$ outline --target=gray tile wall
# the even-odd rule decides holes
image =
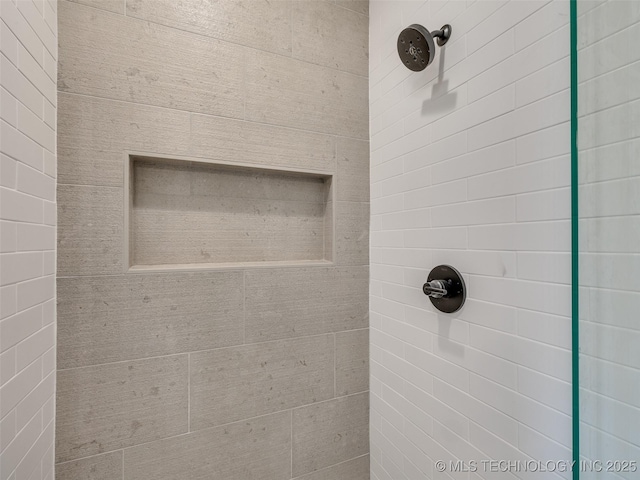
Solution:
[[[58,133],[58,366],[56,470],[57,480],[162,480],[166,479],[239,480],[368,480],[368,308],[369,154],[368,131],[368,2],[357,0],[319,1],[294,0],[258,1],[221,0],[217,2],[158,0],[63,0],[59,2],[60,47]],[[124,272],[124,162],[126,152],[185,157],[334,173],[335,223],[324,227],[333,233],[334,265],[311,267],[234,268],[219,270],[134,274]]]

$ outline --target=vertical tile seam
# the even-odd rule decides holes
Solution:
[[[191,408],[190,410],[191,404],[191,376],[190,372],[191,366],[191,353],[187,353],[187,428],[187,433],[191,433]]]

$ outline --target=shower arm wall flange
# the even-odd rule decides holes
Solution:
[[[439,47],[445,45],[451,36],[452,28],[450,24],[445,24],[440,30],[436,30],[431,32],[432,38],[437,38],[437,43]]]

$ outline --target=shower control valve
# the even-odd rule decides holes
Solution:
[[[428,296],[435,308],[445,313],[453,313],[461,309],[464,304],[466,297],[466,289],[464,280],[461,274],[455,268],[448,265],[440,265],[431,270],[427,278],[427,282],[422,285],[423,293]]]
[[[448,292],[447,288],[451,289],[453,283],[449,280],[431,280],[423,285],[423,290],[424,294],[432,298],[438,299],[446,296]]]

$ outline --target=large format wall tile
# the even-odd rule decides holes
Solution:
[[[336,140],[331,136],[219,117],[199,115],[137,104],[61,93],[59,95],[58,140],[59,164],[59,184],[72,184],[122,186],[125,155],[129,151],[181,156],[193,156],[215,161],[252,164],[329,172],[336,172]]]
[[[369,386],[369,333],[368,329],[336,333],[336,395],[347,395],[368,390]]]
[[[124,479],[129,480],[173,480],[178,479],[201,480],[288,480],[291,476],[291,413],[284,412],[204,430],[178,437],[145,444],[125,451],[124,466]]]
[[[123,0],[68,0],[75,3],[86,5],[116,13],[123,14],[125,13],[125,4]]]
[[[62,1],[59,5],[60,31],[59,90],[70,92],[237,118],[244,116],[243,94],[243,66],[247,52],[245,48],[154,24]]]
[[[345,9],[332,3],[316,1],[311,2],[299,1],[293,4],[292,24],[293,40],[292,56],[298,59],[352,73],[366,76],[369,70],[368,59],[368,17]]]
[[[67,368],[222,347],[242,343],[243,339],[243,308],[244,296],[242,271],[212,272],[58,278],[58,368]]]
[[[336,4],[344,8],[355,11],[362,14],[367,15],[369,14],[369,0],[336,0]]]
[[[122,480],[123,462],[123,455],[122,451],[117,451],[80,460],[67,462],[56,466],[55,473],[56,480]]]
[[[367,140],[369,132],[368,117],[362,113],[368,111],[367,78],[341,72],[328,68],[289,58],[257,51],[250,51],[246,63],[247,72],[246,119],[254,121],[358,138]]]
[[[368,454],[324,469],[319,471],[298,477],[294,480],[370,480],[370,473],[369,464],[370,460]]]
[[[336,207],[336,220],[335,224],[336,232],[335,238],[336,246],[336,263],[340,265],[368,265],[369,261],[369,202],[337,202]]]
[[[293,477],[308,473],[368,453],[369,422],[369,411],[368,392],[352,396],[344,397],[296,409],[293,413]]]
[[[190,367],[191,417],[191,428],[195,430],[282,410],[326,399],[333,397],[334,383],[332,368],[334,361],[333,339],[327,335],[234,347],[192,354]]]
[[[233,43],[286,55],[291,55],[291,0],[259,1],[218,0],[214,2],[162,0],[126,0],[127,15],[173,27],[178,29],[224,40]]]
[[[59,184],[101,185],[123,187],[125,151],[130,150],[141,152],[147,151],[164,154],[187,155],[189,150],[190,113],[117,101],[87,97],[59,92],[58,99],[58,156],[59,160],[58,175]]]
[[[214,160],[296,168],[306,170],[318,170],[326,172],[334,172],[336,168],[335,141],[331,136],[250,122],[242,122],[229,119],[193,114],[190,148],[193,155]]]
[[[337,169],[339,181],[337,188],[337,200],[342,201],[369,202],[370,198],[369,151],[369,142],[346,138],[339,138],[337,141]]]
[[[188,359],[186,355],[57,371],[56,460],[62,462],[118,449],[186,432],[188,423],[187,386]]]
[[[289,268],[248,271],[246,275],[246,342],[262,341],[368,327],[368,267],[352,267],[350,268]]]
[[[122,188],[64,185],[58,185],[58,276],[102,274],[123,273],[123,226],[124,216],[123,193]]]

